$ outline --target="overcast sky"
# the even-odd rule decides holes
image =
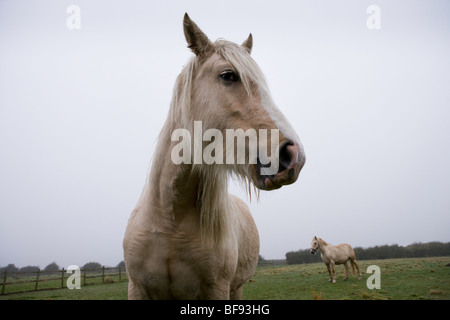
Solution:
[[[309,248],[311,239],[315,234],[334,244],[344,242],[363,247],[386,244],[406,245],[415,242],[450,241],[450,1],[444,1],[234,1],[43,1],[0,0],[0,267],[8,264],[45,266],[54,261],[62,267],[94,261],[107,265],[117,265],[123,258],[122,241],[128,218],[143,188],[158,134],[166,118],[176,77],[191,55],[183,36],[182,19],[186,11],[212,40],[222,38],[240,43],[252,32],[254,39],[253,56],[266,75],[274,100],[293,125],[305,148],[307,161],[296,183],[274,191],[261,193],[259,202],[247,198],[244,190],[234,184],[230,189],[249,203],[260,234],[262,255],[266,258],[284,258],[287,251]],[[71,4],[80,7],[80,29],[69,30],[66,23],[70,16],[66,11]],[[380,7],[380,29],[369,30],[367,9],[371,4]]]

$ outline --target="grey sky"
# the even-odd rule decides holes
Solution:
[[[357,247],[396,243],[404,245],[417,241],[450,241],[450,125],[450,26],[448,1],[281,1],[274,2],[244,1],[54,1],[0,1],[0,267],[8,264],[45,266],[54,261],[61,266],[97,261],[106,265],[115,265],[122,260],[122,239],[129,215],[137,201],[145,181],[156,139],[166,117],[175,79],[191,55],[186,45],[182,29],[182,19],[185,11],[213,41],[220,37],[240,43],[252,32],[254,39],[253,56],[265,74],[275,101],[293,125],[305,148],[307,161],[296,184],[269,192],[261,192],[259,201],[249,201],[242,189],[234,185],[230,190],[248,201],[260,233],[262,255],[267,258],[284,258],[285,252],[309,247],[311,238],[317,235],[332,243],[348,242]],[[73,3],[81,8],[81,30],[68,30],[66,8]],[[377,4],[381,10],[381,30],[369,30],[366,25],[368,5]]]

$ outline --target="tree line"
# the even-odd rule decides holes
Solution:
[[[432,242],[422,243],[418,242],[405,246],[400,246],[396,244],[390,245],[384,245],[365,248],[359,247],[354,248],[355,253],[358,260],[372,260],[381,259],[404,258],[425,257],[450,256],[450,242],[445,243],[439,242]],[[311,255],[309,248],[296,251],[290,251],[285,254],[287,260],[267,260],[259,255],[259,265],[274,264],[299,264],[321,262],[320,254]],[[37,266],[27,266],[20,268],[11,263],[4,267],[0,267],[0,275],[5,271],[9,274],[20,272],[37,272],[40,268]],[[61,271],[61,267],[53,262],[40,271],[53,272]],[[102,265],[97,262],[88,262],[81,267],[81,269],[101,269]],[[125,265],[123,260],[116,267],[125,270]]]
[[[377,246],[365,248],[359,247],[354,248],[357,260],[372,260],[381,259],[404,258],[427,257],[446,256],[450,256],[450,242],[445,243],[439,242],[432,242],[422,243],[418,242],[405,246],[399,246],[398,244]],[[305,249],[286,253],[286,260],[287,264],[298,264],[320,262],[321,260],[320,254],[311,255],[310,249]]]
[[[40,269],[39,266],[26,266],[19,268],[14,265],[16,264],[9,264],[4,267],[0,267],[0,275],[6,270],[8,274],[17,273],[27,273],[25,272],[34,273],[39,270],[47,272],[57,272],[63,269],[54,262],[53,262],[49,264],[43,269]],[[102,265],[97,262],[88,262],[81,267],[82,270],[87,269],[101,269]],[[122,260],[116,267],[125,270],[125,265]]]

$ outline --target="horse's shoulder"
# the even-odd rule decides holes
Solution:
[[[230,201],[237,203],[239,203],[245,205],[246,205],[245,201],[243,200],[239,197],[233,194],[229,193],[228,196],[229,194]]]
[[[240,198],[232,194],[229,194],[230,201],[232,202],[234,207],[239,211],[241,212],[250,213],[250,210],[246,202]]]

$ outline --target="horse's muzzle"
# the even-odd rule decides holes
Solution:
[[[312,248],[311,247],[310,252],[311,254],[315,254],[317,250]]]
[[[302,148],[300,144],[291,140],[290,140],[281,145],[279,152],[279,162],[278,171],[275,175],[265,176],[261,176],[262,182],[262,190],[271,190],[280,188],[284,185],[292,184],[298,179],[299,174],[305,163],[306,158]]]

